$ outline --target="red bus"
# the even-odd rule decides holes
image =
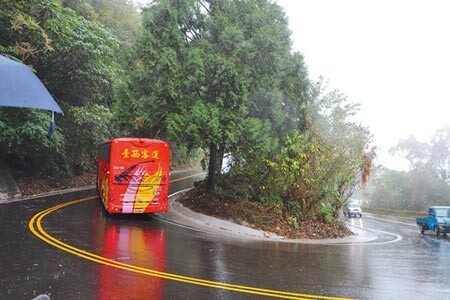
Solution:
[[[97,190],[105,209],[109,213],[142,213],[165,212],[169,209],[168,199],[169,185],[170,148],[168,143],[160,140],[139,138],[118,138],[100,143],[98,147],[97,170]]]

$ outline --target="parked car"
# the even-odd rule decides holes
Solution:
[[[362,211],[359,205],[355,203],[348,203],[350,204],[346,204],[343,209],[344,216],[352,217],[353,216],[357,216],[362,217]]]

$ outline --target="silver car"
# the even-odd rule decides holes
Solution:
[[[357,216],[362,217],[362,211],[359,205],[355,203],[350,203],[345,205],[343,210],[344,216],[352,217],[353,216]]]

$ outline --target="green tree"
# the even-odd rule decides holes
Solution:
[[[289,85],[289,79],[305,83],[301,56],[295,55],[296,61],[291,54],[291,42],[286,17],[279,6],[268,1],[250,1],[209,1],[209,16],[205,38],[214,54],[211,61],[216,65],[226,61],[230,67],[228,73],[213,72],[207,75],[206,79],[215,79],[205,83],[205,99],[211,103],[218,104],[222,115],[220,137],[209,146],[210,160],[208,187],[213,189],[215,177],[220,177],[220,167],[225,149],[232,152],[237,165],[250,164],[253,159],[259,161],[262,156],[277,148],[279,139],[284,137],[289,131],[298,127],[299,118],[298,111],[304,99],[300,96],[288,98],[294,94],[294,84]],[[231,90],[229,94],[224,93],[226,89]]]
[[[180,105],[191,103],[202,75],[202,63],[198,61],[198,52],[192,51],[189,42],[195,35],[195,29],[190,29],[192,18],[191,14],[199,10],[194,1],[155,1],[154,5],[142,12],[144,30],[138,40],[134,54],[130,78],[121,86],[118,99],[115,105],[115,113],[118,126],[121,132],[153,137],[168,138],[166,121],[169,114],[178,110]],[[135,118],[142,118],[143,126],[138,132],[134,124]]]
[[[384,170],[381,174],[370,183],[373,185],[373,190],[370,197],[371,201],[371,206],[393,209],[411,209],[407,196],[410,188],[410,177],[407,172],[391,170]]]
[[[427,143],[418,141],[415,137],[411,135],[406,139],[401,139],[398,144],[390,149],[390,154],[399,154],[406,158],[410,164],[410,169],[417,170],[425,167],[430,157],[431,153],[430,145]]]
[[[358,106],[348,102],[346,97],[337,90],[325,94],[323,89],[316,92],[316,97],[309,96],[311,100],[305,108],[306,118],[309,122],[305,131],[297,131],[287,137],[281,150],[269,152],[270,154],[246,164],[238,164],[229,176],[240,185],[227,184],[226,188],[232,191],[241,198],[260,202],[266,206],[282,208],[289,223],[295,227],[296,221],[301,218],[319,219],[332,223],[337,219],[338,213],[343,204],[353,192],[354,188],[359,184],[363,167],[367,165],[367,160],[375,154],[367,149],[370,142],[370,134],[367,129],[352,120],[352,116],[357,112]]]
[[[295,135],[288,140],[283,151],[271,164],[272,169],[271,173],[276,174],[282,182],[281,186],[285,186],[282,196],[285,208],[296,217],[304,217],[319,218],[329,222],[335,220],[342,205],[352,194],[356,186],[360,183],[359,178],[367,156],[372,156],[368,149],[370,141],[370,135],[367,129],[351,120],[352,116],[357,112],[358,106],[348,102],[346,97],[340,92],[335,90],[317,98],[316,102],[309,104],[315,106],[314,122],[309,125],[309,129],[302,135]]]
[[[113,92],[113,80],[117,75],[117,65],[114,56],[118,46],[117,41],[106,28],[95,22],[89,21],[75,14],[75,12],[62,6],[58,2],[47,0],[36,2],[7,0],[2,2],[0,13],[0,26],[8,29],[1,32],[1,38],[0,51],[18,57],[37,70],[37,74],[57,100],[61,103],[71,105],[82,105],[86,103],[93,103],[106,104],[112,102]]]
[[[0,53],[15,56],[34,68],[38,76],[67,114],[56,117],[57,131],[50,140],[45,137],[50,119],[48,113],[25,110],[18,110],[16,114],[5,108],[1,109],[4,131],[16,133],[1,136],[6,147],[2,147],[2,152],[16,158],[23,157],[23,150],[27,152],[27,160],[31,166],[43,168],[46,175],[61,178],[61,174],[67,177],[71,172],[71,166],[64,150],[68,148],[66,134],[77,130],[77,128],[64,126],[77,123],[65,119],[73,117],[70,112],[73,106],[82,106],[95,103],[103,106],[112,102],[114,80],[119,74],[117,62],[114,57],[119,44],[112,34],[103,26],[78,15],[72,10],[62,6],[60,2],[47,0],[37,1],[16,1],[4,0],[0,5],[0,27],[6,29],[0,31]],[[36,129],[32,130],[16,123],[17,115],[21,115],[19,120],[34,120]],[[44,125],[36,116],[47,116],[47,121]],[[49,149],[53,151],[36,151],[33,149]]]
[[[75,175],[79,175],[93,168],[94,164],[94,159],[97,154],[97,144],[101,141],[103,141],[113,137],[113,129],[111,128],[112,114],[109,109],[104,106],[96,104],[91,104],[81,107],[70,107],[65,113],[65,117],[61,120],[65,142],[65,153],[69,164],[72,168]]]
[[[333,146],[332,158],[334,157],[333,170],[337,180],[336,185],[341,196],[346,200],[353,192],[355,186],[361,183],[355,175],[361,174],[362,168],[366,162],[367,158],[375,155],[374,150],[369,150],[368,146],[371,140],[371,136],[369,130],[360,124],[351,119],[355,116],[359,109],[359,104],[349,103],[346,96],[336,89],[321,97],[313,104],[317,113],[311,120],[314,120],[310,128],[327,143]]]
[[[404,172],[390,170],[386,170],[376,177],[372,183],[373,189],[370,194],[370,206],[372,207],[399,210],[409,210],[420,211],[424,210],[430,205],[448,205],[450,197],[450,188],[448,184],[442,181],[433,171],[423,169],[419,171],[415,170]]]
[[[88,20],[92,21],[96,21],[102,24],[111,31],[114,35],[118,39],[122,46],[126,47],[132,44],[141,30],[141,22],[140,15],[132,1],[122,0],[62,0],[63,5],[69,7]]]
[[[411,135],[406,139],[401,139],[397,145],[391,148],[391,153],[401,155],[410,162],[410,169],[408,172],[400,173],[392,171],[386,172],[377,177],[375,190],[371,193],[372,205],[385,208],[396,209],[423,210],[429,205],[447,204],[450,197],[450,187],[448,181],[450,154],[450,133],[449,126],[436,131],[430,142],[421,142]],[[401,174],[402,181],[399,180]]]
[[[440,179],[448,184],[449,183],[450,165],[450,126],[447,126],[436,131],[433,136],[431,142],[431,154],[429,160],[427,164],[436,174]]]
[[[50,140],[46,137],[49,121],[48,113],[38,110],[4,107],[0,109],[0,141],[0,153],[16,172],[27,175],[31,174],[47,178],[55,177],[59,181],[67,179],[70,173],[64,151],[65,140],[58,126]]]

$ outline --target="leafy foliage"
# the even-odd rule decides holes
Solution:
[[[112,114],[109,109],[103,106],[95,104],[82,107],[72,107],[66,111],[65,118],[62,119],[64,127],[63,133],[66,140],[65,147],[65,152],[69,165],[72,166],[74,173],[78,175],[93,168],[94,164],[94,159],[97,153],[97,145],[99,141],[103,141],[112,137],[113,133],[110,126],[112,119]]]
[[[105,27],[96,22],[90,21],[78,15],[74,11],[63,6],[59,2],[47,0],[37,1],[6,1],[1,2],[0,17],[0,26],[6,30],[0,31],[0,52],[18,57],[35,69],[37,74],[66,113],[64,117],[56,116],[57,130],[50,140],[45,137],[50,119],[49,113],[8,109],[3,111],[2,122],[2,141],[6,146],[2,146],[1,153],[17,159],[26,159],[27,164],[15,163],[19,170],[31,170],[41,174],[57,178],[70,176],[72,168],[85,170],[92,155],[85,155],[85,149],[94,149],[99,137],[94,130],[84,130],[83,135],[75,136],[79,132],[80,118],[93,118],[92,109],[94,103],[107,104],[113,102],[113,79],[119,74],[114,55],[118,49],[118,42]],[[77,116],[72,113],[78,110],[74,106],[79,107]],[[43,126],[45,118],[47,125]],[[77,141],[84,141],[80,145]]]
[[[124,47],[132,43],[140,31],[141,29],[141,20],[138,12],[131,1],[117,0],[62,0],[63,5],[75,10],[78,14],[91,21],[95,21],[102,24],[107,28],[109,28],[114,35]]]
[[[280,189],[284,206],[287,214],[292,215],[297,218],[319,218],[325,221],[331,222],[336,216],[345,199],[337,191],[340,180],[343,180],[339,176],[335,166],[337,159],[333,154],[333,149],[318,138],[312,135],[303,136],[299,133],[287,139],[285,145],[280,154],[275,160],[268,160],[267,163],[270,169],[269,174],[274,174],[269,179],[272,183]]]
[[[46,136],[49,125],[49,113],[35,110],[4,107],[0,109],[0,141],[0,151],[12,165],[16,169],[28,173],[34,173],[39,176],[60,178],[60,181],[69,176],[64,148],[64,144],[65,140],[58,127],[50,140]]]
[[[230,176],[235,182],[239,182],[239,186],[227,185],[226,187],[245,199],[261,202],[268,206],[282,207],[288,222],[294,227],[297,221],[304,218],[317,219],[331,223],[335,221],[343,204],[352,193],[358,182],[358,175],[367,164],[367,158],[371,157],[372,153],[366,153],[370,137],[366,129],[348,119],[355,111],[356,107],[346,104],[346,98],[334,91],[317,98],[314,104],[317,112],[314,116],[315,123],[310,125],[310,128],[303,133],[299,131],[286,137],[284,147],[279,151],[273,151],[271,156],[265,156],[261,159],[234,166]]]
[[[63,107],[66,115],[57,117],[57,130],[52,140],[45,139],[44,112],[2,109],[0,125],[2,131],[0,152],[16,159],[27,156],[33,169],[53,175],[77,173],[90,169],[97,142],[115,135],[142,136],[169,140],[178,160],[200,160],[204,155],[208,173],[206,186],[210,190],[239,196],[243,200],[256,202],[285,215],[289,224],[298,228],[300,218],[320,219],[332,223],[340,207],[356,186],[364,164],[370,135],[365,128],[348,120],[358,108],[346,102],[346,97],[337,91],[324,94],[323,82],[313,84],[309,79],[303,56],[292,52],[287,19],[281,8],[270,0],[186,0],[155,0],[138,14],[128,0],[63,0],[18,1],[4,0],[0,10],[0,27],[8,29],[0,31],[0,52],[16,56],[35,68],[38,75]],[[230,173],[221,171],[224,153],[231,156],[232,165]],[[442,160],[436,158],[436,163],[443,164]],[[27,122],[16,123],[21,118]]]
[[[173,4],[169,1],[162,1],[143,11],[143,24],[144,30],[138,39],[131,66],[129,79],[119,87],[119,96],[114,106],[117,123],[121,132],[153,137],[167,138],[166,121],[169,114],[191,103],[193,99],[190,80],[196,81],[195,73],[201,78],[202,65],[198,58],[199,52],[189,51],[185,34],[181,29],[189,27],[191,17],[175,10],[177,4],[183,7],[192,4],[191,0],[182,5],[180,1]],[[135,118],[142,118],[144,125],[139,131],[134,125]],[[176,119],[173,124],[177,123]]]
[[[33,66],[37,71],[37,75],[46,85],[49,90],[60,102],[72,105],[82,105],[88,103],[112,103],[112,79],[117,75],[116,62],[113,57],[118,45],[117,41],[108,30],[98,23],[87,20],[75,14],[72,10],[68,9],[53,1],[45,0],[36,2],[7,0],[2,3],[0,22],[1,27],[9,29],[1,32],[1,45],[5,53],[21,58],[24,62]]]
[[[239,185],[226,187],[241,197],[248,200],[262,202],[267,206],[282,207],[285,217],[290,220],[311,219],[318,219],[331,223],[336,219],[340,209],[350,193],[345,193],[356,179],[357,173],[350,173],[349,168],[358,166],[349,166],[340,163],[345,158],[335,154],[335,148],[310,132],[305,135],[298,132],[286,138],[285,144],[281,151],[273,156],[263,159],[260,163],[248,164],[243,167],[235,166],[230,175]],[[350,162],[350,157],[345,157],[346,164]]]

